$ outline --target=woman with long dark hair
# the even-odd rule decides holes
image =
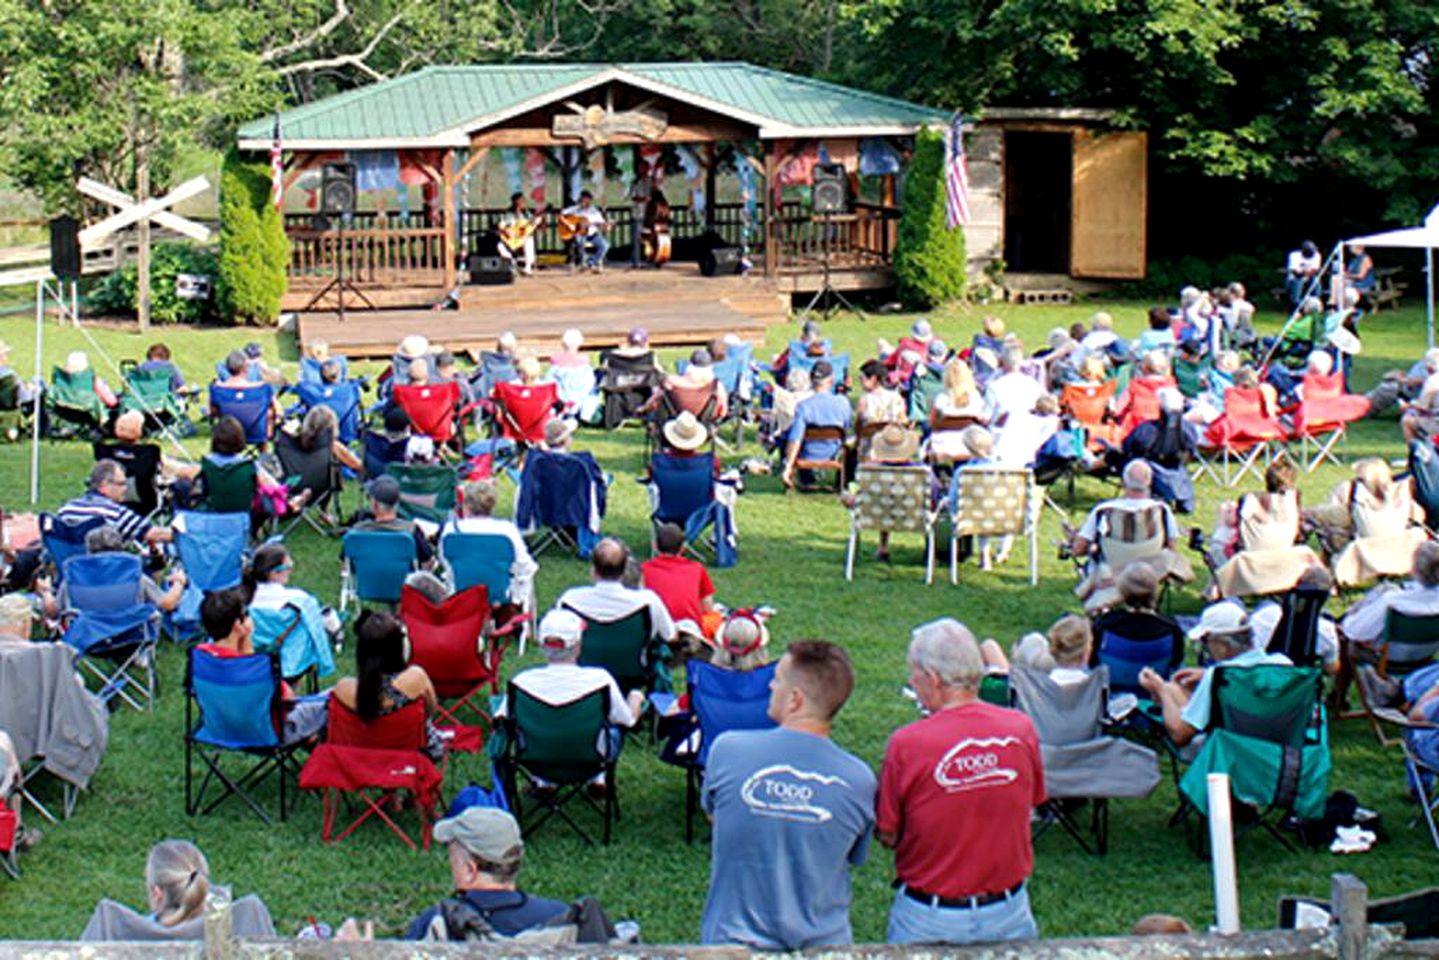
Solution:
[[[438,703],[432,682],[422,667],[408,664],[408,645],[404,624],[391,613],[366,610],[355,623],[356,676],[343,678],[334,687],[333,696],[364,720],[373,720],[391,714],[418,700],[423,700],[430,715],[436,710]],[[438,761],[443,752],[443,742],[432,722],[428,722],[429,742],[425,752]]]

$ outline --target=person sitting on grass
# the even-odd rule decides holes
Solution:
[[[656,528],[654,542],[656,555],[642,564],[642,583],[660,597],[675,624],[676,631],[697,645],[713,643],[716,632],[723,621],[723,615],[716,610],[714,600],[715,588],[703,563],[684,556],[685,534],[679,524],[663,523]]]
[[[419,700],[425,703],[427,742],[421,751],[437,764],[443,757],[446,737],[432,721],[438,702],[433,683],[422,666],[407,664],[408,647],[404,624],[389,612],[364,610],[355,622],[354,633],[356,641],[356,676],[342,678],[334,685],[332,696],[366,723],[394,713]]]
[[[201,603],[200,612],[202,627],[210,640],[197,646],[196,650],[221,659],[231,659],[249,656],[255,653],[253,642],[254,626],[242,588],[208,592]],[[281,725],[277,731],[283,744],[289,745],[319,737],[327,723],[328,693],[299,698],[283,679],[280,685],[283,713]]]
[[[202,852],[189,841],[171,839],[159,842],[152,847],[147,858],[145,876],[149,913],[144,916],[112,900],[101,900],[79,938],[81,942],[124,941],[200,940],[204,938],[204,916],[207,899],[212,889],[208,863]],[[275,932],[269,912],[257,896],[250,895],[235,901],[231,907],[231,922],[235,936],[274,938]]]

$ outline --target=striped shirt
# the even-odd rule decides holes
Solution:
[[[57,518],[65,523],[78,524],[94,518],[99,518],[105,523],[116,527],[122,538],[128,541],[144,541],[153,525],[147,520],[128,508],[95,491],[88,491],[83,495],[68,502],[57,512]]]

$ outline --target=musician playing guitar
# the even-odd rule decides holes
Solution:
[[[609,244],[604,232],[610,227],[602,212],[595,206],[592,193],[586,190],[581,192],[578,203],[562,211],[560,218],[560,235],[562,240],[572,240],[577,245],[579,254],[583,259],[583,265],[594,272],[601,272]]]
[[[544,211],[532,214],[526,209],[524,194],[517,192],[510,197],[510,208],[500,219],[498,231],[501,242],[498,247],[498,255],[513,261],[518,253],[522,256],[522,272],[526,275],[533,275],[536,259],[536,245],[535,234],[544,221]]]

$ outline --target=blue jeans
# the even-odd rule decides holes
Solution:
[[[1027,886],[1005,900],[975,908],[951,908],[932,906],[910,899],[902,887],[896,892],[889,917],[887,942],[893,944],[959,944],[1034,939],[1038,937],[1038,930],[1030,909]]]
[[[583,246],[588,247],[590,251],[584,259],[585,265],[593,267],[602,264],[609,249],[609,242],[603,232],[595,232],[585,237],[581,242]]]

